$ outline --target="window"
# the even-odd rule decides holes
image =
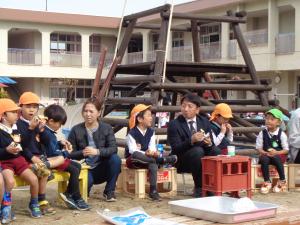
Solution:
[[[140,35],[138,36],[132,37],[130,41],[129,40],[128,49],[128,53],[136,52],[140,52],[143,51],[143,43],[142,36]]]
[[[182,32],[173,32],[172,35],[172,47],[180,47],[184,46],[184,33]]]
[[[52,79],[49,86],[50,98],[65,98],[69,101],[75,101],[75,99],[82,99],[89,98],[91,97],[93,80],[85,80],[65,79],[66,80],[60,79]]]
[[[81,36],[77,34],[73,34],[55,33],[51,33],[50,38],[50,46],[51,52],[81,52]]]
[[[221,29],[221,24],[218,24],[215,23],[211,24],[205,24],[200,26],[200,43],[203,44],[207,44],[211,43],[218,42],[220,41]]]
[[[159,34],[157,33],[151,33],[152,39],[152,43],[151,50],[157,50],[159,45]]]
[[[94,34],[90,36],[89,39],[89,51],[91,52],[95,52],[99,53],[101,50],[101,38],[100,34]]]

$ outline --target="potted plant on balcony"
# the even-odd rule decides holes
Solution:
[[[9,96],[6,90],[2,87],[0,89],[0,98],[8,98]]]

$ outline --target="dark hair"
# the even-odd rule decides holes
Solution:
[[[144,118],[144,113],[145,115],[146,111],[150,111],[151,112],[150,108],[148,108],[142,111],[137,114],[135,119],[136,121],[135,120],[135,125],[138,125],[139,124],[138,119],[139,118]]]
[[[101,104],[99,100],[95,98],[89,98],[91,99],[87,99],[83,105],[82,110],[82,114],[87,104],[93,104],[98,111],[102,110],[101,109]]]
[[[51,119],[56,122],[60,122],[63,126],[66,122],[67,120],[67,115],[65,111],[61,106],[54,104],[52,104],[47,107],[44,112],[44,117],[45,115],[48,119],[49,120]]]
[[[198,95],[190,93],[189,93],[185,95],[184,95],[182,99],[181,100],[181,104],[182,104],[184,100],[190,102],[194,104],[198,107],[202,106],[201,105],[200,97]]]

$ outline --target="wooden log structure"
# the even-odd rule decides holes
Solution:
[[[272,88],[270,79],[261,79],[257,76],[255,67],[239,25],[246,22],[245,13],[241,12],[234,13],[229,11],[226,16],[216,16],[198,15],[176,12],[171,16],[171,5],[167,4],[162,6],[129,15],[124,17],[122,26],[125,30],[117,52],[117,56],[112,67],[110,68],[109,75],[105,80],[98,95],[103,101],[103,113],[100,115],[102,120],[112,125],[115,132],[123,128],[128,126],[128,118],[119,119],[106,116],[114,110],[125,110],[130,111],[133,106],[140,103],[151,104],[153,112],[170,112],[170,119],[175,119],[175,114],[181,110],[178,104],[180,95],[193,92],[198,94],[201,98],[201,113],[211,113],[217,103],[226,103],[230,105],[234,114],[234,118],[231,121],[234,133],[234,141],[253,144],[257,133],[262,129],[256,125],[264,124],[264,120],[260,120],[240,118],[239,115],[250,112],[264,112],[275,106],[279,107],[279,100],[268,99],[267,94]],[[202,62],[199,42],[200,28],[201,24],[210,22],[227,23],[231,26],[241,52],[245,64],[231,64]],[[145,62],[130,64],[123,64],[121,63],[135,28],[144,29],[159,30],[158,47],[156,51],[156,58],[151,62]],[[164,61],[167,48],[167,37],[170,15],[174,20],[181,21],[186,20],[183,27],[177,24],[172,26],[170,30],[184,32],[192,32],[192,49],[194,58],[193,62],[167,61],[164,69]],[[258,99],[222,99],[219,90],[226,91],[250,91],[257,95]],[[152,24],[145,20],[141,21],[138,19],[150,16],[155,14],[159,15],[160,23]],[[119,98],[113,97],[107,93],[111,91],[124,91],[128,92]],[[207,100],[202,97],[203,92],[207,90],[211,92],[214,99]],[[160,105],[161,100],[169,94],[171,105]],[[155,128],[157,135],[166,134],[166,128]],[[137,97],[142,92],[148,92],[151,97]],[[230,78],[226,80],[218,80],[214,78],[220,75]],[[120,147],[125,145],[124,139],[118,139],[117,142]],[[231,78],[234,75],[240,75],[243,79],[235,80]],[[159,139],[160,143],[165,143],[167,140]],[[163,72],[165,71],[166,79],[163,79]]]

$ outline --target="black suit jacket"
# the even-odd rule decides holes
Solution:
[[[191,145],[191,133],[185,118],[181,115],[174,120],[169,123],[167,132],[168,140],[172,150],[172,154],[180,155],[187,151],[195,145],[196,145],[200,146],[204,148],[204,150],[208,150],[212,147],[208,147],[204,142],[200,142],[196,143],[193,145]],[[212,140],[211,126],[209,121],[206,117],[202,116],[198,116],[196,117],[197,123],[197,131],[200,131],[202,128],[207,134],[209,131],[211,139]]]

